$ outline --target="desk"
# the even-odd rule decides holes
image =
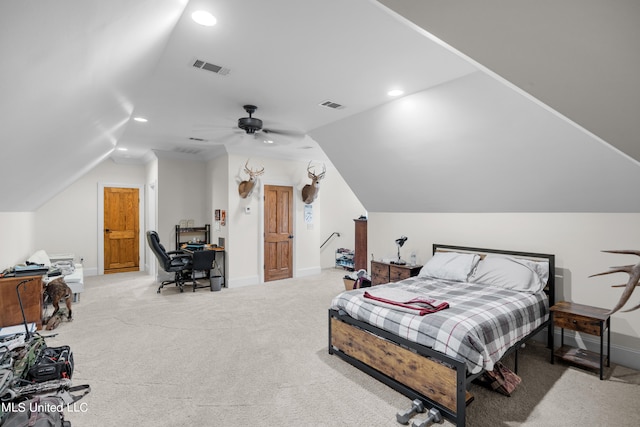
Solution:
[[[196,279],[205,277],[209,279],[211,270],[217,270],[222,279],[222,287],[226,287],[225,268],[226,256],[224,248],[216,247],[205,245],[200,249],[193,250],[185,245],[181,250],[192,256],[192,267],[191,278],[193,285],[193,292],[198,287],[206,287],[204,286],[197,286]],[[203,276],[197,278],[197,272],[204,272]],[[220,255],[222,259],[221,263],[217,261]]]
[[[43,291],[42,276],[24,276],[20,277],[0,278],[0,327],[19,325],[24,323],[16,291],[17,285],[24,281],[28,281],[20,287],[20,293],[26,319],[27,323],[35,323],[38,330],[42,328],[43,302]]]

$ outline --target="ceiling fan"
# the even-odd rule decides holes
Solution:
[[[253,116],[258,107],[254,105],[244,105],[243,108],[249,115],[249,117],[243,117],[238,119],[238,127],[246,132],[246,134],[253,135],[257,132],[261,132],[267,134],[277,134],[291,136],[296,136],[300,137],[304,136],[305,133],[293,131],[269,129],[263,128],[263,121]]]
[[[226,126],[222,128],[233,131],[227,134],[214,138],[210,134],[212,130],[212,126],[200,126],[192,131],[192,136],[188,139],[191,144],[221,145],[238,140],[239,132],[244,138],[261,139],[267,143],[275,145],[289,144],[295,140],[302,139],[307,135],[303,132],[268,128],[263,128],[263,120],[253,116],[258,106],[248,104],[243,106],[249,117],[242,117],[237,120],[237,125],[230,128]],[[270,135],[277,135],[282,137],[272,138]],[[213,128],[221,128],[216,126]]]

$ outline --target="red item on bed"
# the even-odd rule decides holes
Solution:
[[[438,301],[434,299],[422,297],[417,297],[407,300],[398,301],[371,295],[369,292],[365,291],[363,296],[366,298],[406,309],[415,310],[416,314],[421,316],[439,311],[450,307],[446,301]]]

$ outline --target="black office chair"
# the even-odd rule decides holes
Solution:
[[[216,256],[216,251],[210,250],[200,250],[193,252],[192,256],[193,262],[191,268],[191,279],[193,286],[193,290],[195,293],[196,288],[210,287],[213,292],[213,287],[210,281],[210,272],[214,267]],[[206,278],[206,284],[198,284],[197,279],[201,279]]]
[[[175,283],[179,288],[181,293],[185,290],[183,288],[185,280],[190,277],[192,265],[192,260],[191,256],[181,251],[167,251],[160,242],[158,235],[156,231],[147,231],[146,235],[149,246],[158,260],[163,270],[169,273],[174,272],[174,280],[163,281],[156,292],[160,293],[162,288],[168,284]]]

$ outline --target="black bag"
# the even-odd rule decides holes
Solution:
[[[42,382],[64,378],[71,379],[74,367],[73,360],[73,355],[69,346],[63,346],[59,347],[46,347],[42,349],[33,365],[27,372],[26,379],[35,382]]]
[[[10,411],[6,412],[0,421],[1,427],[25,427],[29,426],[38,427],[70,427],[72,423],[64,420],[64,402],[60,397],[54,396],[43,396],[17,403],[13,403]]]

